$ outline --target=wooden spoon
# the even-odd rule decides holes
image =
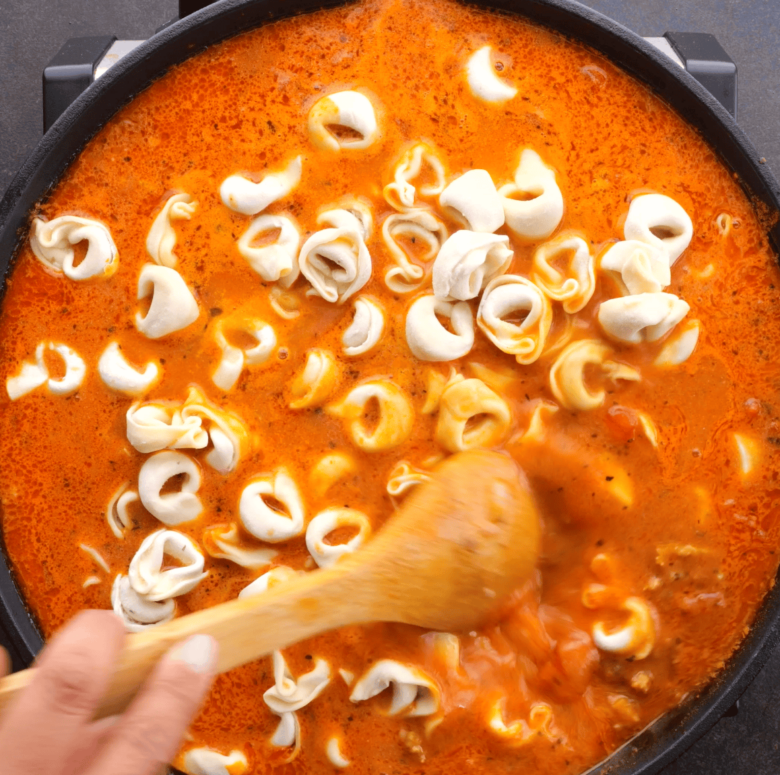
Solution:
[[[258,596],[230,601],[129,636],[112,682],[97,717],[118,713],[127,706],[158,660],[175,643],[198,632],[213,635],[220,644],[218,671],[223,672],[305,639],[342,626],[375,621],[401,622],[436,630],[455,631],[475,627],[494,609],[499,601],[531,575],[537,557],[540,531],[538,516],[526,478],[511,458],[495,452],[474,451],[456,454],[438,467],[431,481],[415,488],[386,526],[360,551],[342,558],[335,566],[291,579]],[[33,668],[0,680],[0,712],[31,680]]]

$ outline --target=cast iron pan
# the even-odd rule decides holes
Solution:
[[[245,30],[280,18],[342,4],[345,0],[222,0],[164,29],[115,65],[75,101],[54,124],[23,165],[0,204],[0,280],[3,288],[14,254],[27,233],[30,207],[46,196],[69,164],[95,132],[138,92],[170,68],[212,44]],[[606,17],[571,0],[485,0],[475,5],[525,17],[551,28],[602,53],[643,82],[700,131],[738,177],[753,201],[762,202],[775,220],[771,233],[775,247],[780,253],[780,188],[746,137],[723,107],[691,76],[634,33]],[[595,775],[653,775],[699,738],[732,706],[761,668],[780,637],[780,583],[766,597],[749,634],[715,681],[701,692],[660,719],[591,771]],[[24,603],[5,558],[0,551],[0,622],[24,661],[30,662],[42,645],[42,637]]]

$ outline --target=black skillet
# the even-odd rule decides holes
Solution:
[[[250,28],[291,15],[342,4],[344,0],[221,0],[164,29],[127,55],[75,100],[45,135],[12,182],[0,204],[0,277],[3,285],[20,242],[26,237],[30,209],[50,191],[70,162],[102,125],[136,94],[168,69],[212,44]],[[636,34],[604,16],[571,0],[486,0],[473,5],[519,15],[596,49],[647,85],[698,130],[736,174],[750,196],[780,218],[780,187],[732,117],[695,79]],[[595,775],[653,775],[703,735],[737,700],[762,667],[780,637],[780,583],[766,597],[748,635],[722,672],[707,688],[661,718],[591,771]],[[30,662],[43,645],[41,635],[23,600],[3,553],[0,551],[0,623],[24,661]],[[775,249],[780,253],[780,223],[777,218],[771,234]]]

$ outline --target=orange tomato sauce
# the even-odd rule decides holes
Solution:
[[[383,623],[346,628],[284,650],[296,678],[321,657],[331,665],[331,682],[319,697],[298,712],[302,751],[285,769],[298,772],[330,772],[325,743],[335,735],[355,774],[473,772],[579,773],[712,678],[743,638],[777,568],[780,525],[778,353],[778,271],[764,227],[733,175],[694,130],[643,86],[595,52],[522,20],[484,13],[444,0],[367,0],[355,5],[274,23],[209,48],[163,76],[122,110],[91,140],[38,211],[45,219],[71,212],[106,223],[118,248],[119,268],[110,278],[76,284],[50,272],[24,246],[8,282],[0,317],[0,378],[12,377],[41,341],[64,341],[86,360],[88,373],[79,391],[64,399],[39,390],[13,402],[0,396],[0,492],[3,540],[25,597],[46,637],[81,608],[109,608],[113,577],[124,573],[144,537],[163,526],[136,503],[127,538],[115,539],[103,513],[120,484],[135,482],[144,458],[126,440],[125,415],[134,400],[111,391],[98,378],[96,362],[110,340],[138,365],[158,358],[165,376],[144,400],[184,399],[188,385],[198,384],[214,403],[241,416],[257,442],[226,477],[203,465],[200,518],[175,527],[202,547],[206,527],[238,523],[239,494],[253,476],[285,466],[302,491],[307,520],[329,506],[348,506],[367,514],[376,532],[395,509],[385,485],[398,460],[420,465],[443,450],[433,441],[437,415],[422,415],[430,366],[414,359],[405,341],[404,320],[411,297],[389,293],[382,279],[391,261],[378,227],[391,210],[381,195],[403,148],[422,139],[438,149],[449,178],[473,168],[486,168],[495,181],[511,181],[522,148],[534,148],[555,171],[566,205],[559,231],[572,229],[585,236],[594,255],[621,236],[630,197],[653,190],[682,204],[694,223],[694,240],[674,266],[669,291],[685,299],[703,326],[698,346],[686,364],[663,371],[652,364],[663,343],[613,347],[615,359],[640,370],[640,382],[598,383],[608,391],[603,407],[587,412],[560,411],[547,417],[545,442],[532,450],[519,441],[539,401],[553,401],[548,379],[555,352],[525,367],[497,349],[478,329],[473,351],[451,365],[467,377],[483,366],[504,376],[496,389],[510,406],[513,425],[503,445],[527,469],[545,520],[538,575],[513,597],[500,624],[460,634],[459,666],[447,666],[427,631]],[[352,319],[352,300],[340,306],[306,295],[303,277],[293,286],[301,316],[285,321],[270,307],[270,290],[235,248],[250,219],[223,206],[218,187],[229,174],[278,170],[299,153],[304,157],[302,183],[267,212],[293,214],[305,235],[315,232],[317,212],[348,194],[370,199],[376,224],[369,246],[374,273],[362,292],[380,300],[387,313],[386,331],[375,350],[354,360],[342,356],[341,335]],[[343,364],[337,398],[368,377],[390,378],[408,394],[416,412],[410,437],[393,450],[370,454],[355,448],[342,421],[319,409],[292,410],[290,386],[312,347],[330,350]],[[274,680],[269,658],[219,676],[185,746],[244,751],[252,773],[271,772],[290,756],[269,743],[279,721],[262,700]],[[177,266],[201,308],[195,324],[155,342],[135,330],[137,281],[153,216],[172,191],[188,192],[199,204],[191,220],[175,221]],[[435,730],[426,729],[426,718],[388,717],[386,695],[353,704],[339,667],[361,676],[380,658],[418,666],[439,685],[443,715]],[[326,92],[363,88],[379,107],[381,139],[365,151],[336,154],[314,147],[307,133],[307,110]],[[209,381],[221,354],[212,334],[215,322],[234,313],[251,314],[273,325],[281,348],[264,368],[245,369],[236,388],[225,394]],[[628,616],[617,604],[586,608],[582,594],[598,583],[610,600],[641,597],[654,613],[655,641],[649,657],[636,659],[598,650],[590,637],[595,624],[619,628]],[[487,43],[501,52],[504,76],[519,88],[518,97],[497,107],[474,100],[461,74],[468,55]],[[176,601],[178,615],[229,600],[261,573],[206,555],[207,579]],[[358,471],[319,496],[308,484],[313,463],[335,449],[355,456]],[[600,274],[592,301],[576,317],[574,338],[602,338],[595,311],[616,289]],[[276,564],[310,570],[303,535],[277,546]],[[741,474],[734,432],[756,440],[759,462],[750,475]],[[494,732],[487,721],[498,702],[506,726],[522,719],[531,732],[508,740]],[[514,253],[510,271],[528,277],[534,247],[509,237]],[[107,575],[78,547],[82,542],[100,551],[112,570]],[[631,504],[614,495],[615,470],[631,483]],[[640,410],[658,427],[657,448],[642,433]],[[533,726],[532,711],[542,702],[552,710],[549,724]],[[554,303],[553,343],[565,328],[560,305]],[[722,212],[734,220],[726,236],[715,222]],[[243,546],[255,549],[260,543],[242,532]],[[81,588],[91,574],[101,582]]]

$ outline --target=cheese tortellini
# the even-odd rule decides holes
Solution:
[[[154,264],[145,264],[139,276],[137,297],[139,301],[151,296],[151,303],[145,315],[137,313],[135,319],[136,328],[149,339],[158,339],[186,328],[196,321],[199,315],[198,304],[183,278],[175,269]]]
[[[236,749],[227,754],[222,754],[212,749],[205,747],[199,747],[188,750],[183,756],[184,768],[189,775],[244,775],[248,770],[249,766],[245,754],[240,750]]]
[[[503,399],[480,380],[476,378],[452,381],[441,396],[435,438],[440,445],[450,452],[454,452],[483,447],[491,447],[500,443],[507,435],[511,422],[511,413],[508,405]]]
[[[305,366],[293,381],[290,388],[293,399],[289,404],[290,408],[297,409],[315,407],[324,403],[337,387],[341,376],[341,369],[332,353],[325,350],[313,349],[308,351]]]
[[[380,694],[392,685],[392,697],[387,713],[391,716],[420,717],[432,715],[438,713],[440,705],[440,692],[436,683],[419,668],[408,666],[394,660],[384,659],[377,662],[354,684],[349,699],[355,703],[367,700]]]
[[[160,381],[162,370],[158,362],[148,362],[140,371],[126,359],[118,342],[111,342],[103,352],[98,362],[98,371],[102,380],[109,388],[129,396],[140,396],[146,393]]]
[[[672,282],[668,255],[666,251],[653,245],[634,240],[625,240],[617,243],[610,247],[601,259],[601,268],[620,278],[620,282],[628,294],[659,293]]]
[[[147,251],[155,264],[171,268],[175,267],[178,259],[173,252],[177,239],[177,234],[172,224],[174,220],[190,220],[197,206],[189,194],[179,193],[169,197],[156,217],[148,234],[146,244]]]
[[[514,747],[524,746],[542,737],[552,740],[556,739],[551,731],[551,727],[553,715],[551,707],[547,703],[541,702],[534,703],[530,710],[528,721],[520,719],[507,724],[504,719],[503,700],[499,700],[492,708],[488,720],[488,727],[492,733],[508,744]]]
[[[111,601],[113,610],[123,621],[125,628],[128,632],[140,632],[152,627],[172,620],[176,612],[176,605],[174,600],[169,598],[158,601],[153,601],[140,594],[133,589],[128,576],[117,575],[112,586]]]
[[[131,519],[128,511],[130,504],[138,501],[139,497],[137,492],[129,489],[128,483],[125,483],[115,492],[108,504],[106,510],[106,520],[109,527],[117,539],[123,540],[131,524]]]
[[[633,296],[626,296],[607,300],[601,303],[598,312],[598,321],[605,332],[611,337],[621,342],[632,344],[657,341],[670,331],[683,319],[690,309],[689,304],[671,293],[643,293]]]
[[[450,361],[463,357],[472,349],[474,342],[474,326],[471,308],[465,301],[450,302],[437,299],[434,295],[429,294],[417,298],[411,305],[407,313],[406,324],[406,336],[409,347],[414,356],[423,361]],[[447,318],[453,330],[449,331],[441,322],[438,316]]]
[[[396,498],[402,497],[408,493],[414,487],[432,479],[431,475],[424,471],[415,468],[407,461],[400,461],[393,469],[390,474],[387,484],[387,491],[390,496]]]
[[[287,566],[281,565],[273,568],[263,574],[241,590],[238,596],[241,599],[254,596],[265,592],[296,577],[302,572],[296,571]]]
[[[223,203],[233,211],[246,215],[254,215],[264,210],[272,203],[290,194],[300,181],[302,170],[302,157],[298,156],[288,164],[284,170],[266,175],[259,183],[255,183],[240,175],[231,175],[222,184],[220,188],[220,195]]]
[[[205,550],[211,557],[228,560],[242,567],[256,570],[268,566],[277,555],[277,551],[268,547],[250,548],[243,546],[240,540],[238,526],[234,523],[227,525],[214,525],[209,527],[204,531],[202,539]]]
[[[355,312],[353,320],[342,336],[343,350],[347,356],[354,357],[365,354],[373,349],[378,343],[382,336],[385,326],[385,314],[381,305],[374,299],[367,297],[359,297],[355,302]]]
[[[639,597],[629,596],[617,605],[617,609],[626,613],[628,617],[624,625],[618,628],[609,628],[600,620],[593,625],[592,634],[594,644],[600,649],[638,660],[645,659],[652,651],[655,644],[656,629],[651,610],[646,601]],[[591,609],[613,607],[615,594],[613,589],[602,584],[595,583],[590,585],[583,591],[582,600],[584,605]]]
[[[654,362],[655,367],[670,367],[679,365],[688,360],[693,353],[699,340],[701,325],[699,320],[694,319],[684,322],[678,331],[665,341],[661,350]]]
[[[349,150],[366,149],[374,143],[378,135],[378,125],[374,107],[370,99],[362,93],[354,91],[342,91],[325,96],[316,102],[309,111],[308,122],[309,135],[316,146],[323,149],[338,152],[345,149]],[[337,127],[345,127],[355,134],[339,135]]]
[[[6,380],[6,389],[9,397],[13,402],[44,385],[53,396],[67,396],[77,391],[83,383],[87,370],[84,360],[73,349],[62,343],[43,342],[38,345],[36,349],[34,362],[23,361],[20,371],[16,376],[10,377]],[[51,376],[45,360],[46,351],[56,354],[63,362],[65,369],[64,376],[57,378]]]
[[[274,543],[287,540],[301,534],[304,529],[304,508],[301,495],[294,481],[285,469],[281,468],[272,474],[257,478],[243,489],[239,504],[239,510],[242,522],[247,531],[263,541]],[[266,498],[272,499],[280,504],[284,511],[278,506],[270,507]]]
[[[285,288],[290,287],[299,276],[298,251],[300,243],[300,233],[298,227],[289,216],[264,214],[254,219],[239,239],[237,244],[239,252],[247,261],[252,269],[266,282],[278,282]],[[257,244],[266,235],[272,235],[276,233],[272,242],[263,241]]]
[[[212,375],[212,380],[216,386],[225,391],[230,391],[236,384],[245,366],[260,365],[268,361],[277,345],[277,339],[273,327],[261,320],[249,319],[240,322],[220,321],[216,324],[214,337],[223,354],[216,370]],[[246,348],[233,345],[227,339],[226,332],[231,330],[240,331],[254,340],[255,344]]]
[[[354,509],[343,507],[332,507],[321,512],[312,519],[306,530],[306,545],[309,552],[319,567],[324,568],[332,566],[344,555],[353,552],[361,546],[371,532],[371,527],[367,517],[361,512]],[[325,538],[336,529],[347,527],[356,529],[357,533],[344,543],[338,544],[326,543]]]
[[[467,83],[473,95],[483,101],[490,103],[502,103],[513,99],[517,94],[518,90],[496,75],[496,69],[492,61],[492,48],[488,45],[479,49],[470,57],[466,66]]]
[[[543,351],[552,322],[552,310],[546,295],[532,282],[518,275],[502,275],[491,281],[485,289],[480,302],[477,318],[478,326],[501,351],[515,355],[518,364],[529,364],[537,360]],[[513,322],[512,318],[516,318],[524,313],[525,317],[519,322]]]
[[[552,241],[541,246],[535,251],[533,259],[532,279],[551,299],[561,302],[565,312],[572,314],[581,311],[590,300],[595,289],[594,263],[587,244],[582,238],[564,234]],[[551,262],[560,256],[568,257],[564,272],[559,271]]]
[[[442,246],[434,262],[432,275],[434,296],[441,301],[466,301],[476,297],[493,278],[505,272],[509,266],[514,252],[509,248],[509,238],[503,235],[497,235],[461,230],[450,236]]]
[[[490,175],[486,170],[476,169],[468,171],[448,185],[438,198],[441,206],[463,224],[465,228],[474,232],[492,233],[503,225],[505,219],[502,201]]]
[[[201,482],[200,470],[196,462],[184,454],[174,451],[163,451],[150,456],[141,467],[138,482],[138,491],[141,502],[150,513],[166,525],[173,526],[196,519],[203,510],[202,503],[197,495]],[[180,490],[162,493],[162,490],[168,481],[183,474]]]
[[[625,240],[635,240],[652,245],[668,254],[669,264],[673,265],[688,246],[693,236],[693,224],[687,213],[676,201],[664,195],[656,194],[645,194],[632,199],[624,227]]]
[[[429,211],[424,209],[409,209],[408,211],[391,215],[385,219],[382,228],[382,238],[396,264],[385,272],[385,284],[393,293],[408,293],[420,287],[424,281],[426,270],[417,263],[413,262],[410,249],[398,241],[404,239],[408,242],[412,242],[418,249],[414,254],[415,260],[426,263],[435,258],[448,236],[447,228],[439,219]]]
[[[73,215],[65,215],[46,222],[39,218],[34,219],[30,237],[30,246],[37,259],[50,270],[58,274],[63,274],[70,280],[83,281],[99,277],[110,277],[118,268],[118,253],[110,232],[106,226],[98,221]],[[88,243],[86,254],[77,265],[75,246],[84,241]]]
[[[373,380],[356,386],[340,402],[326,406],[327,413],[344,420],[352,441],[363,450],[369,452],[378,452],[390,449],[403,443],[410,435],[414,418],[414,410],[408,397],[404,391],[389,380]],[[378,418],[373,428],[367,427],[363,419],[366,408],[372,400],[377,402]]]

